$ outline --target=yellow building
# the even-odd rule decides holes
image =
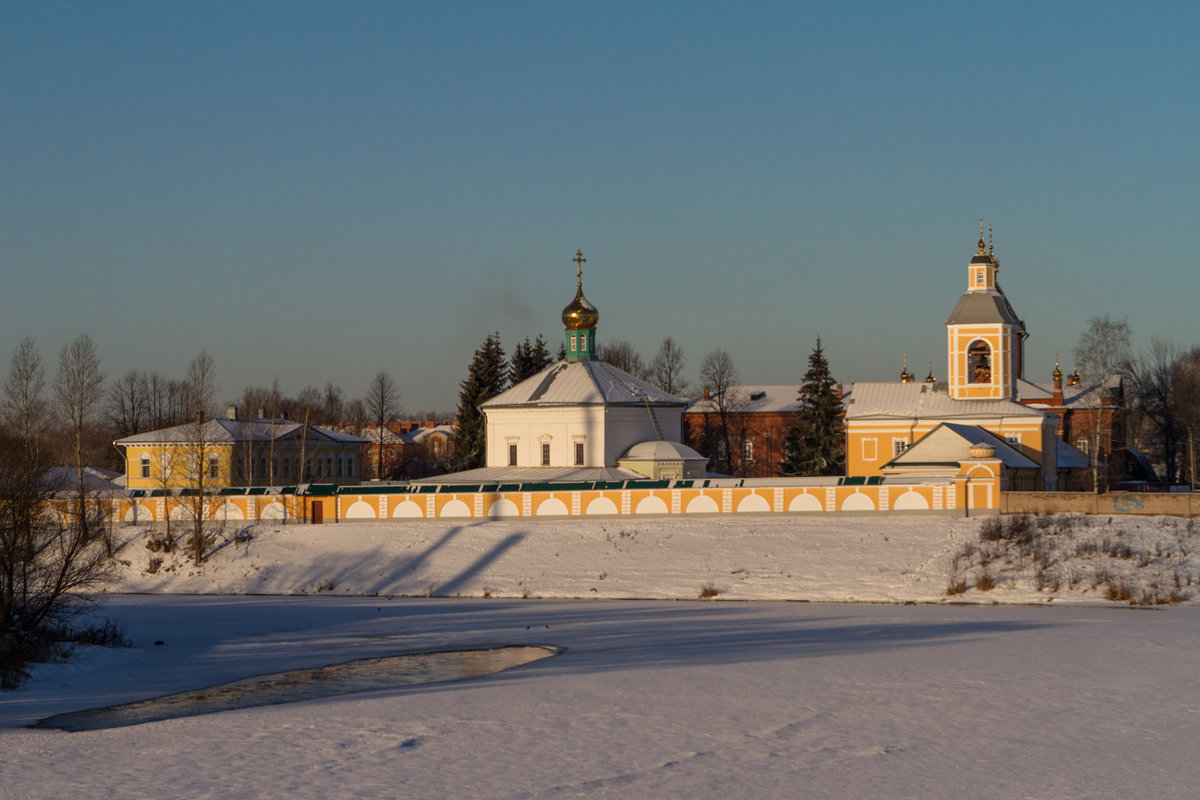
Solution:
[[[138,434],[116,441],[114,445],[124,450],[128,489],[169,490],[195,488],[202,480],[205,491],[234,486],[263,486],[302,483],[355,483],[361,481],[361,451],[368,441],[355,436],[286,420],[224,418],[208,420],[199,427],[189,424]]]
[[[931,372],[924,382],[915,382],[906,365],[898,382],[856,382],[846,400],[847,474],[853,476],[929,474],[958,469],[958,462],[976,445],[989,447],[1002,465],[1002,488],[1013,490],[1055,490],[1060,483],[1060,462],[1076,465],[1087,458],[1056,437],[1057,416],[1018,402],[1025,391],[1023,343],[1027,333],[997,281],[999,262],[981,234],[977,249],[968,266],[968,285],[946,322],[948,349],[948,381],[937,382]]]

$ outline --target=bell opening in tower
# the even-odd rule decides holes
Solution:
[[[991,383],[992,379],[991,360],[991,350],[987,343],[982,341],[974,341],[968,349],[968,382],[974,384],[982,384]]]

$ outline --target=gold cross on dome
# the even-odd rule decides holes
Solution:
[[[581,288],[582,282],[582,263],[586,263],[586,259],[582,255],[582,251],[578,249],[576,257],[572,260],[577,264],[577,274],[578,284]]]

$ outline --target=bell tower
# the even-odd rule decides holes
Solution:
[[[1016,399],[1017,380],[1023,377],[1023,342],[1027,335],[1023,321],[1017,317],[997,280],[999,264],[990,241],[984,239],[983,222],[981,218],[978,248],[968,266],[968,286],[946,323],[948,335],[948,384],[950,396],[956,399]]]

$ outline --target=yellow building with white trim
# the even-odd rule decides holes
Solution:
[[[1055,490],[1058,486],[1060,457],[1069,453],[1074,464],[1080,455],[1055,436],[1056,416],[1017,401],[1023,380],[1025,324],[1018,318],[996,279],[1000,264],[981,233],[977,251],[968,265],[968,285],[945,324],[947,329],[948,381],[938,382],[931,372],[924,382],[916,383],[905,365],[900,382],[856,382],[846,400],[847,474],[854,476],[929,474],[958,469],[958,461],[972,445],[988,445],[1001,465],[1004,490]],[[937,429],[942,444],[913,450]]]

